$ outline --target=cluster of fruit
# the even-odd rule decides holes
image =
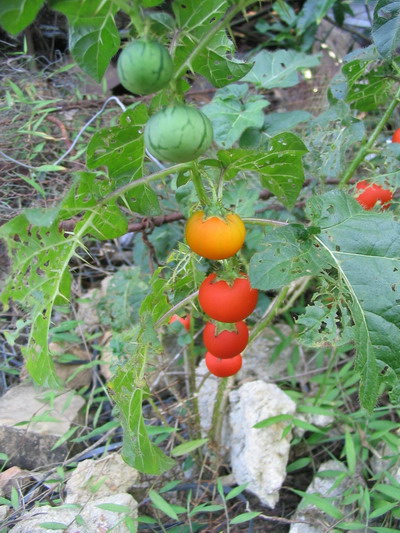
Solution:
[[[212,126],[208,118],[197,108],[181,103],[177,103],[166,107],[153,115],[145,126],[144,139],[146,148],[151,155],[160,160],[176,163],[191,161],[203,154],[211,145],[213,138]],[[167,86],[172,80],[174,68],[172,59],[167,49],[157,41],[142,39],[137,39],[125,47],[119,56],[117,66],[120,82],[126,89],[135,94],[144,95],[154,93]]]
[[[380,203],[382,209],[388,209],[390,206],[390,202],[393,197],[392,191],[384,188],[379,185],[373,183],[369,183],[365,179],[356,184],[357,193],[356,199],[365,210],[371,210],[378,203]],[[392,137],[392,143],[400,143],[400,128],[396,129]]]

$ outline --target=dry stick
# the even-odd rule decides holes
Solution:
[[[366,157],[381,131],[389,119],[396,107],[400,101],[400,87],[396,93],[395,97],[383,115],[381,119],[378,123],[369,139],[359,150],[354,160],[349,166],[347,170],[339,182],[339,188],[343,188],[348,182],[351,178],[358,167]]]

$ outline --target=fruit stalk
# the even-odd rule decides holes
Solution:
[[[359,166],[368,154],[374,144],[380,133],[388,121],[393,112],[398,104],[400,100],[400,87],[397,91],[395,96],[378,123],[369,139],[359,150],[356,156],[340,180],[338,187],[343,188],[349,181]]]

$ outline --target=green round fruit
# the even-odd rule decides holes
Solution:
[[[213,132],[211,123],[207,117],[200,111],[194,107],[186,105],[177,105],[172,107],[168,107],[164,109],[152,116],[146,125],[144,135],[146,147],[151,154],[158,159],[177,163],[190,161],[196,159],[208,149],[212,142],[213,138]]]
[[[173,62],[166,48],[158,42],[141,39],[134,41],[125,47],[119,56],[117,66],[119,79],[121,83],[126,89],[135,94],[144,95],[155,92],[165,87],[171,79],[173,72]]]

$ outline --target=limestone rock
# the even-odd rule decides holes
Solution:
[[[0,496],[8,498],[12,497],[11,496],[12,488],[16,488],[18,492],[22,492],[24,487],[32,481],[32,476],[30,472],[22,469],[16,466],[13,466],[0,473]]]
[[[124,513],[109,511],[97,507],[102,504],[110,504],[126,506],[130,508],[131,512],[126,514],[133,518],[137,518],[137,503],[131,495],[126,493],[119,493],[92,501],[86,504],[81,502],[82,508],[79,513],[79,506],[76,508],[69,508],[45,506],[35,508],[23,515],[20,522],[10,530],[14,533],[43,533],[44,529],[39,525],[43,523],[56,522],[69,526],[64,531],[67,533],[105,533],[110,530],[114,533],[130,533],[129,529],[123,522]],[[73,522],[78,513],[86,525],[81,525]]]
[[[294,414],[297,405],[276,385],[257,380],[243,384],[240,388],[230,393],[231,410],[229,419],[231,432],[230,439],[230,457],[233,474],[238,484],[248,483],[247,489],[257,495],[263,503],[273,508],[279,499],[279,491],[285,478],[290,445],[290,433],[283,438],[281,434],[286,424],[282,423],[274,424],[266,428],[258,429],[253,428],[254,424],[270,417],[282,414]]]
[[[140,473],[126,464],[119,453],[113,453],[105,457],[97,460],[90,459],[80,462],[75,470],[74,470],[66,484],[66,495],[65,503],[72,503],[85,502],[89,500],[97,499],[121,492],[126,492],[133,485],[138,482]]]
[[[76,419],[80,410],[84,404],[83,398],[71,391],[61,394],[55,398],[53,408],[41,398],[40,392],[31,384],[26,382],[12,388],[0,398],[0,449],[9,456],[10,460],[8,466],[16,465],[27,470],[31,470],[54,463],[62,462],[67,452],[67,442],[52,451],[51,449],[55,443],[71,426]],[[30,420],[41,415],[51,418],[51,420],[44,420],[15,427],[15,424]]]
[[[324,533],[327,528],[322,524],[331,524],[334,520],[315,506],[309,505],[303,508],[300,503],[301,509],[297,510],[293,519],[297,519],[305,523],[296,523],[291,525],[289,533]],[[346,482],[337,487],[333,488],[336,478],[332,477],[327,478],[315,477],[307,489],[308,494],[316,493],[321,496],[325,496],[330,498],[330,503],[334,505],[339,501],[340,497],[346,489]],[[320,465],[318,473],[329,470],[345,472],[346,468],[344,464],[336,460],[330,460]]]

